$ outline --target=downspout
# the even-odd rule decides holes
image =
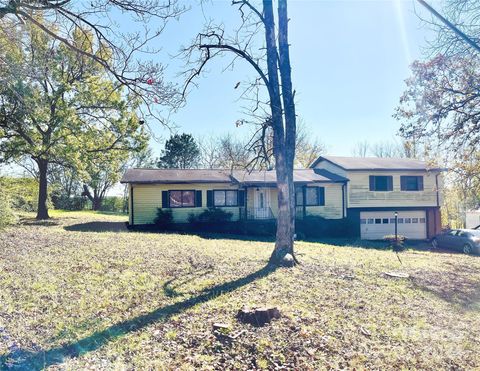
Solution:
[[[302,203],[303,219],[305,219],[306,215],[306,185],[303,185],[302,188],[302,197],[303,201]]]
[[[346,207],[345,203],[346,199],[346,187],[347,183],[345,180],[342,185],[342,218],[345,218],[346,216]]]
[[[437,209],[434,213],[434,234],[438,233],[441,230],[437,230],[437,224],[439,223],[441,227],[441,220],[439,221],[437,221],[437,215],[439,215],[440,202],[439,189],[439,183],[438,178],[440,174],[441,173],[437,173],[435,177],[436,187],[436,193]]]
[[[132,226],[134,226],[134,191],[133,193],[134,188],[132,184],[130,185],[130,189],[131,207],[131,216]]]

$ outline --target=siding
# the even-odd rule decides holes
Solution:
[[[436,175],[439,173],[411,171],[396,171],[392,172],[384,171],[361,172],[357,171],[350,171],[347,176],[350,180],[347,187],[348,191],[348,207],[402,207],[417,206],[422,207],[437,206]],[[369,175],[389,175],[393,176],[393,191],[382,192],[369,191]],[[411,175],[416,176],[423,175],[424,179],[424,191],[401,191],[400,184],[400,176]],[[439,179],[439,187],[441,187],[441,179]]]
[[[162,191],[175,190],[202,190],[202,207],[188,208],[171,208],[174,222],[179,223],[184,223],[188,222],[188,218],[191,213],[197,215],[207,209],[207,190],[220,189],[238,189],[238,187],[228,184],[179,184],[171,185],[165,184],[145,185],[133,184],[133,188],[134,224],[153,224],[157,213],[158,208],[162,208]],[[239,219],[239,207],[225,207],[224,210],[233,214],[231,221]],[[130,214],[130,223],[131,221],[131,212]]]
[[[306,212],[307,216],[320,216],[329,219],[340,219],[343,217],[342,210],[342,184],[328,184],[320,183],[313,186],[325,187],[325,206],[306,206]],[[270,193],[270,207],[274,216],[277,217],[278,211],[278,206],[277,197],[278,193],[276,188],[268,188]],[[254,207],[254,198],[257,187],[251,187],[247,189],[247,207],[253,211]],[[297,215],[302,216],[302,206],[297,207]]]
[[[320,216],[327,219],[340,219],[343,217],[342,208],[342,184],[337,183],[335,184],[318,184],[318,186],[325,187],[325,206],[306,206],[306,212],[307,216]]]
[[[135,225],[144,224],[153,224],[157,213],[158,208],[162,208],[162,191],[175,190],[202,190],[202,207],[190,208],[171,208],[173,215],[174,222],[179,223],[186,223],[190,214],[197,215],[207,209],[207,190],[222,189],[239,189],[236,185],[224,184],[207,184],[145,185],[134,184],[129,186],[130,202],[133,202],[133,219]],[[330,219],[337,219],[342,218],[342,184],[322,184],[317,185],[325,188],[325,206],[310,206],[306,207],[307,215],[321,216]],[[269,187],[270,196],[269,197],[271,210],[275,218],[278,215],[277,188]],[[247,208],[253,212],[254,206],[254,198],[257,187],[249,187],[247,190]],[[231,221],[238,220],[240,215],[240,207],[225,207],[220,209],[222,209],[233,214]],[[132,224],[132,210],[130,208],[129,219],[130,224]]]
[[[327,161],[323,160],[316,165],[315,168],[322,169],[326,170],[332,173],[339,175],[348,179],[347,172],[338,166],[331,163]]]

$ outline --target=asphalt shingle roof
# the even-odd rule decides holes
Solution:
[[[123,176],[120,183],[148,183],[171,184],[194,183],[231,183],[232,180],[228,173],[224,170],[206,169],[128,169]]]
[[[360,157],[351,157],[329,156],[320,156],[312,165],[312,167],[316,166],[320,161],[325,160],[338,166],[345,170],[420,170],[443,170],[424,161],[414,159],[402,158],[396,158]]]
[[[254,185],[267,183],[272,184],[276,184],[276,174],[274,170],[266,171],[255,171],[235,170],[230,174],[228,170],[208,169],[128,169],[122,178],[120,183],[165,184],[210,183],[231,183],[235,182]],[[347,179],[322,169],[296,169],[294,172],[294,183],[336,182],[345,182]]]

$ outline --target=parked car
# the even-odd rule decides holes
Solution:
[[[441,233],[435,236],[432,240],[432,244],[433,248],[440,248],[453,249],[458,251],[462,251],[466,254],[480,254],[480,230],[464,229],[452,229]]]

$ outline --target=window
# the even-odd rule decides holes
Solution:
[[[370,176],[369,179],[369,190],[372,191],[392,191],[393,189],[393,177],[391,176]]]
[[[306,190],[306,205],[309,206],[314,206],[319,205],[319,198],[318,191],[316,187],[307,187]]]
[[[191,207],[195,207],[195,191],[191,190],[178,190],[173,191],[169,191],[169,206],[172,208]]]
[[[411,218],[405,218],[405,223],[407,224],[411,224]]]
[[[419,220],[418,218],[412,218],[412,223],[417,224],[418,224]]]
[[[400,177],[401,185],[401,190],[404,191],[423,191],[424,187],[423,186],[423,176],[402,176]]]
[[[390,222],[391,224],[395,224],[395,218],[390,218]]]
[[[404,222],[404,218],[398,218],[398,222],[399,224],[403,224]]]
[[[368,224],[374,224],[374,219],[370,219],[372,218],[368,219],[367,225]]]
[[[360,219],[360,224],[366,224],[366,219]]]
[[[214,206],[238,206],[238,191],[234,190],[215,190],[213,191],[214,197]]]
[[[423,224],[426,223],[426,220],[427,219],[423,218],[418,219],[421,221],[419,222]]]
[[[389,223],[389,219],[388,218],[384,218],[383,220],[382,218],[382,224],[388,224]]]
[[[304,188],[297,188],[295,194],[296,202],[296,206],[303,206],[303,193],[305,190],[305,206],[325,206],[325,198],[324,187],[306,187]]]
[[[382,219],[378,218],[375,219],[375,224],[381,224],[382,223]]]

